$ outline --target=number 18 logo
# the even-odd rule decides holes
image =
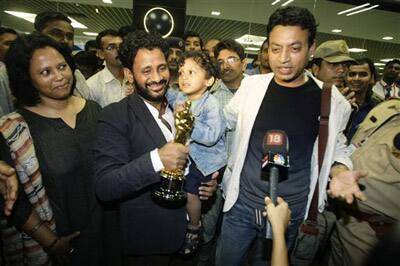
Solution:
[[[268,134],[267,143],[269,145],[282,145],[283,143],[283,137],[281,133],[273,132],[275,133]]]

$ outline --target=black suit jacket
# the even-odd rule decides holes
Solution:
[[[160,254],[172,253],[178,250],[183,242],[186,226],[186,216],[184,208],[169,208],[163,207],[154,202],[151,197],[151,191],[159,185],[160,178],[159,173],[155,172],[151,162],[150,152],[156,148],[162,147],[166,142],[165,138],[142,98],[136,94],[132,94],[121,101],[106,107],[100,115],[94,151],[95,161],[95,175],[96,179],[95,186],[97,197],[104,202],[119,202],[120,208],[120,228],[123,253],[131,255]]]

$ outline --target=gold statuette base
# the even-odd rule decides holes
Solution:
[[[186,192],[182,191],[184,182],[184,172],[181,170],[176,170],[172,171],[162,170],[160,176],[161,174],[161,185],[157,190],[153,191],[153,196],[160,199],[167,201],[173,201],[173,202],[186,200]]]

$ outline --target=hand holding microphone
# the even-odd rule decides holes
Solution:
[[[274,205],[278,204],[277,203],[277,187],[279,179],[279,173],[280,169],[289,167],[289,158],[288,153],[289,143],[287,135],[284,131],[280,130],[268,130],[264,137],[263,144],[264,157],[262,167],[269,169],[269,197]],[[272,231],[270,223],[268,221],[266,233],[266,238],[271,239],[272,237]]]

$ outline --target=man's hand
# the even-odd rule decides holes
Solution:
[[[18,185],[18,181],[17,176],[15,172],[15,169],[10,166],[3,161],[0,161],[0,193],[1,193],[5,200],[4,212],[6,216],[12,215],[11,214],[11,212],[14,204],[17,198]]]
[[[165,169],[167,170],[184,169],[186,165],[188,155],[189,151],[188,147],[181,144],[172,142],[169,142],[166,144],[158,150],[159,155]]]
[[[218,185],[217,180],[219,174],[218,170],[217,172],[213,173],[210,181],[203,183],[202,184],[199,188],[199,198],[202,200],[208,200],[209,196],[210,198],[216,190]]]
[[[342,88],[339,88],[340,93],[343,95],[350,104],[353,107],[358,108],[358,105],[357,105],[355,96],[355,92],[351,91],[350,88],[346,87]]]
[[[278,232],[282,234],[284,234],[289,223],[291,215],[291,212],[289,208],[287,203],[280,197],[277,198],[277,206],[274,206],[271,199],[267,196],[265,199],[265,209],[264,216],[268,216],[268,220],[269,220],[273,229],[273,231]]]
[[[354,198],[358,199],[362,201],[366,200],[366,197],[361,191],[358,184],[358,180],[362,177],[367,175],[367,171],[351,171],[347,170],[344,166],[333,166],[331,172],[331,179],[328,192],[328,195],[333,198],[341,198],[345,200],[350,205],[354,200]]]

